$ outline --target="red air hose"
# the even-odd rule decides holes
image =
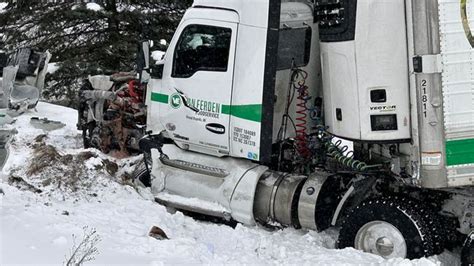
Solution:
[[[297,82],[294,83],[294,86],[297,91],[298,95],[297,100],[298,100],[296,113],[297,113],[296,120],[297,121],[296,126],[296,142],[298,149],[299,154],[304,158],[308,158],[311,156],[311,152],[308,146],[307,129],[307,121],[308,113],[307,103],[310,97],[309,94],[308,87],[306,84],[306,80],[308,76],[307,72],[300,70],[301,79]]]

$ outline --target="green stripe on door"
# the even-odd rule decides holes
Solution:
[[[164,94],[156,93],[152,93],[151,96],[151,100],[156,102],[163,103],[167,104],[169,101],[169,96]]]
[[[253,105],[234,105],[236,106],[224,105],[222,107],[222,113],[224,114],[231,115],[235,117],[256,122],[261,122],[262,112],[262,105],[255,104]]]
[[[447,164],[449,166],[453,166],[467,164],[474,164],[474,139],[465,139],[463,140],[452,140],[446,142]]]
[[[262,105],[258,104],[252,104],[248,105],[222,105],[221,112],[222,114],[229,115],[240,118],[246,120],[257,122],[261,122],[262,114]],[[169,96],[165,94],[157,93],[151,93],[151,99],[152,101],[165,104],[169,104]]]

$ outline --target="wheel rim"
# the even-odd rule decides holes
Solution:
[[[407,254],[407,247],[405,239],[399,230],[391,224],[383,221],[374,221],[364,225],[358,232],[355,238],[354,248],[381,256],[388,259],[402,257],[400,258],[405,258]]]

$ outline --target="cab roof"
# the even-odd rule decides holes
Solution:
[[[289,2],[288,0],[195,0],[193,6],[195,8],[209,8],[235,11],[239,16],[239,22],[246,25],[267,28],[269,20],[268,14],[271,6],[273,8],[281,3],[281,11],[280,15],[282,23],[297,20],[305,20],[312,19],[312,9],[306,0],[294,1]]]
[[[270,4],[276,4],[273,2],[279,2],[279,0],[195,0],[192,8],[212,8],[232,10],[239,14],[239,19],[241,24],[258,27],[267,27],[269,19],[268,16],[269,12]]]

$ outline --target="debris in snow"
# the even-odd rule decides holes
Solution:
[[[41,143],[35,147],[34,157],[28,168],[26,173],[29,177],[37,174],[45,169],[50,166],[57,165],[59,161],[62,157],[58,152],[55,147]]]
[[[69,197],[73,193],[92,195],[97,193],[93,192],[95,188],[99,186],[104,179],[112,180],[120,184],[132,184],[128,181],[129,177],[124,173],[118,174],[119,170],[119,165],[110,159],[106,158],[102,158],[98,152],[86,150],[76,153],[66,154],[59,152],[56,147],[46,143],[47,137],[45,134],[34,137],[34,142],[29,145],[33,151],[32,156],[26,168],[15,169],[14,173],[10,177],[10,184],[22,190],[27,190],[39,193],[46,190],[48,194],[56,192]],[[24,176],[24,178],[19,177]]]
[[[169,239],[165,232],[160,228],[156,226],[153,226],[150,231],[149,234],[149,236],[154,238],[158,240],[162,240]]]
[[[3,192],[2,188],[0,188],[0,194],[5,195],[4,190]]]
[[[114,175],[118,172],[118,165],[115,163],[107,159],[106,159],[102,161],[103,165],[104,165],[105,169],[109,174],[113,176]]]
[[[40,135],[39,135],[36,137],[34,139],[35,142],[40,143],[44,142],[44,141],[47,137],[47,135],[46,134],[42,134]]]
[[[68,211],[64,211],[60,214],[67,216],[69,216],[69,212]]]
[[[37,117],[33,117],[30,121],[34,128],[41,129],[47,131],[51,131],[59,129],[65,127],[65,124],[58,121],[52,121],[46,118],[43,118],[41,119]]]
[[[42,193],[42,190],[37,188],[26,181],[21,177],[11,175],[8,179],[8,184],[12,186],[14,186],[21,190],[28,191],[30,191],[34,193]]]

